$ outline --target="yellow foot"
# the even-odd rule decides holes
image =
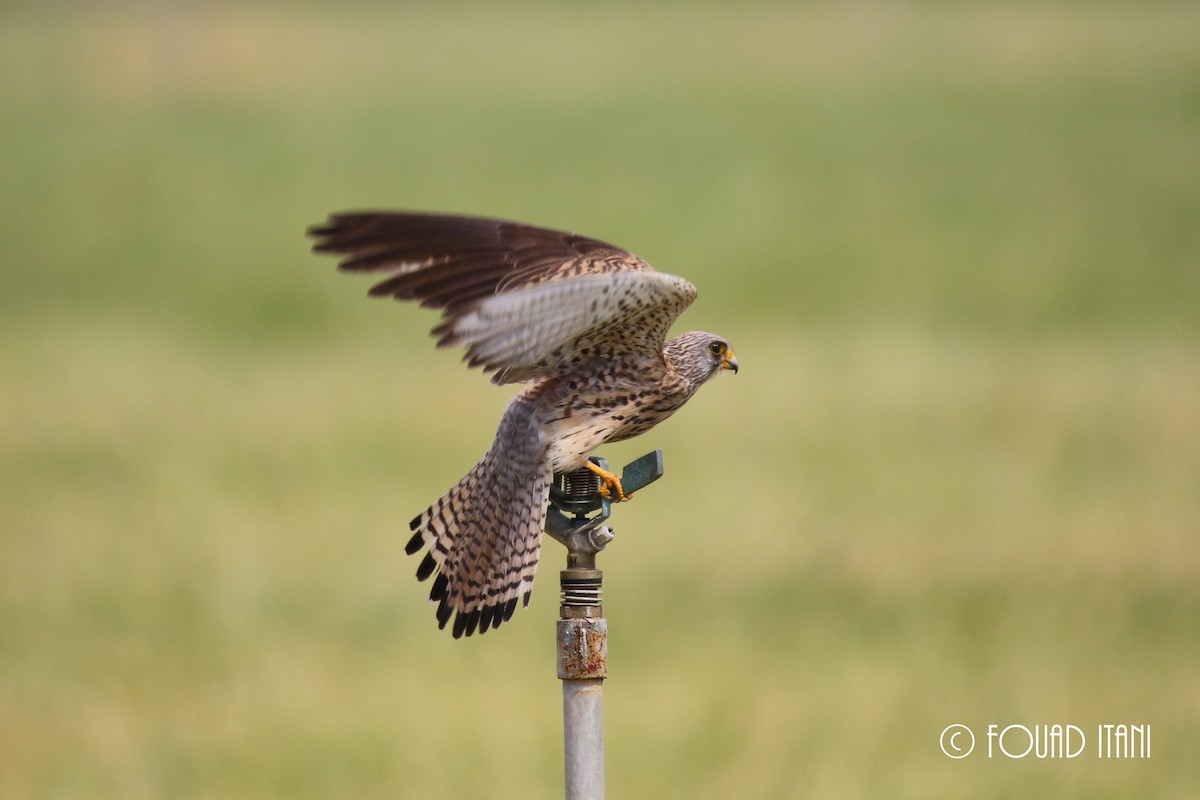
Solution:
[[[631,498],[632,494],[627,496],[623,490],[620,477],[614,473],[602,468],[590,460],[584,465],[590,470],[601,478],[602,484],[600,491],[601,496],[610,500],[615,496],[617,503]]]

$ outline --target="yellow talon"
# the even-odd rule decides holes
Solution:
[[[602,468],[590,460],[586,462],[586,467],[602,479],[602,484],[600,491],[601,496],[607,499],[611,499],[615,490],[617,503],[628,499],[633,495],[626,496],[623,490],[620,477],[616,474]]]

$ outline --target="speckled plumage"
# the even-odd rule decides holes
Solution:
[[[417,213],[362,212],[332,215],[327,223],[310,229],[316,252],[340,255],[341,270],[373,273],[382,278],[369,292],[442,309],[442,322],[432,330],[440,346],[464,346],[467,363],[492,373],[492,382],[528,384],[508,403],[491,448],[467,475],[412,522],[409,555],[428,547],[416,573],[421,580],[433,577],[430,596],[440,628],[451,622],[454,637],[490,630],[510,618],[519,600],[527,605],[538,561],[551,474],[581,468],[597,446],[641,434],[681,407],[703,383],[722,368],[738,369],[727,341],[706,332],[690,332],[666,341],[667,329],[697,295],[694,286],[682,278],[654,271],[646,262],[612,245],[572,234],[494,219]]]

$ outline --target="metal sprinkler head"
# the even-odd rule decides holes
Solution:
[[[568,473],[556,473],[553,477],[549,495],[550,507],[546,522],[546,533],[568,548],[568,566],[594,566],[596,554],[615,538],[611,528],[602,524],[611,516],[612,502],[601,493],[601,478],[587,467]],[[664,475],[663,451],[655,450],[626,465],[621,476],[621,483],[627,496],[647,486]],[[589,460],[607,472],[608,463],[604,458],[593,457]]]

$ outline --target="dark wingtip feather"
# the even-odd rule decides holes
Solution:
[[[384,297],[391,296],[393,293],[387,283],[381,283],[370,288],[367,293],[368,297]],[[339,269],[351,269],[343,264],[344,265],[339,265]]]
[[[417,569],[416,574],[418,581],[423,581],[429,577],[433,573],[436,568],[436,562],[433,557],[432,552],[427,552]]]
[[[438,622],[439,629],[444,629],[453,612],[447,599],[443,597],[440,602],[439,606],[435,615]]]
[[[467,616],[460,610],[455,616],[452,632],[453,638],[458,639],[462,637],[466,628],[467,620]]]
[[[482,608],[479,623],[479,632],[482,634],[486,633],[492,625],[493,620],[496,614],[497,606],[493,605],[489,605]]]
[[[477,608],[469,613],[466,618],[465,629],[465,635],[468,636],[472,635],[476,630],[480,621],[481,613],[480,609]]]
[[[438,573],[430,594],[431,600],[438,602],[436,617],[439,629],[444,629],[449,625],[454,639],[473,636],[477,632],[482,635],[510,620],[514,613],[520,598],[514,596],[507,601],[477,608],[468,613],[451,607],[446,587],[448,583],[444,574]],[[530,593],[524,595],[527,604]],[[449,622],[453,616],[453,625]]]
[[[409,540],[404,548],[407,555],[412,555],[419,551],[424,545],[423,531],[417,531]]]
[[[319,239],[329,235],[336,230],[327,223],[317,223],[307,227],[305,233],[308,238]],[[313,246],[314,252],[323,252],[324,245],[320,242],[316,242]]]

